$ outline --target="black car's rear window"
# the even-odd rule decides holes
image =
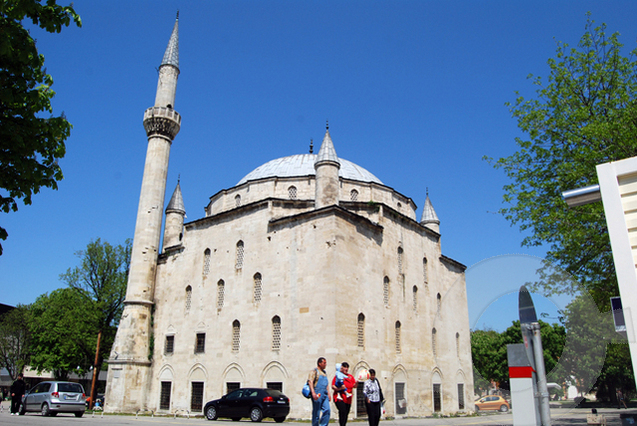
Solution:
[[[66,392],[83,393],[83,389],[82,386],[76,383],[59,383],[58,386],[58,391],[61,392]]]
[[[276,397],[283,396],[283,393],[278,390],[267,388],[269,389],[265,389],[265,391],[268,395],[272,397]]]

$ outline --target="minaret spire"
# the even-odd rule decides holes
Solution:
[[[428,187],[427,192],[425,203],[424,205],[420,223],[424,226],[439,233],[439,229],[440,221],[434,209],[428,194]]]
[[[315,160],[314,167],[316,172],[315,193],[315,207],[319,208],[330,205],[337,205],[339,202],[340,187],[339,176],[340,162],[336,153],[329,131],[329,123],[326,123],[326,132],[322,144]]]
[[[151,359],[152,314],[154,302],[155,274],[159,251],[163,210],[170,150],[173,141],[180,129],[181,117],[174,109],[175,94],[179,72],[178,63],[178,14],[166,51],[160,66],[155,105],[145,111],[143,123],[148,139],[147,151],[137,215],[124,308],[108,362],[111,370],[118,372],[107,377],[107,392],[109,396],[106,407],[111,412],[133,412],[139,408],[148,406],[148,395]],[[172,211],[183,220],[183,200],[180,206],[176,198]],[[181,199],[181,192],[178,184],[175,195]]]

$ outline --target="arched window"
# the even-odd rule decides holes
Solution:
[[[434,358],[437,356],[437,346],[436,348],[437,342],[437,333],[436,328],[433,328],[432,331],[432,350]]]
[[[186,312],[188,312],[189,311],[191,307],[192,293],[192,288],[190,285],[186,287],[185,307]]]
[[[357,323],[358,331],[357,335],[357,339],[358,347],[363,348],[364,348],[365,342],[364,334],[365,328],[365,317],[363,313],[359,313]]]
[[[418,290],[417,286],[413,286],[413,309],[415,313],[417,312],[418,308],[418,296],[417,294]]]
[[[425,286],[426,288],[428,284],[428,264],[427,259],[425,256],[423,259],[423,282]]]
[[[281,320],[279,316],[274,316],[272,319],[272,350],[276,351],[280,350],[281,342]]]
[[[400,321],[396,321],[395,326],[395,336],[396,342],[395,340],[396,349],[396,353],[400,354],[401,352],[401,325]]]
[[[297,199],[297,188],[294,186],[290,186],[288,189],[288,194],[290,199]]]
[[[243,265],[244,257],[244,244],[241,240],[237,242],[236,247],[236,269],[238,270],[242,269]]]
[[[437,297],[437,310],[440,311],[441,305],[441,295],[439,292],[436,297]]]
[[[241,197],[238,193],[234,198],[235,202],[235,206],[237,207],[241,206]]]
[[[260,273],[256,273],[254,276],[254,283],[253,298],[253,302],[258,304],[261,300],[262,294],[262,277]]]
[[[225,284],[223,280],[219,280],[217,286],[217,309],[220,310],[222,309],[224,304],[225,288]]]
[[[211,252],[209,248],[207,248],[204,252],[203,271],[203,276],[207,276],[209,274],[210,268],[210,262]]]
[[[399,246],[397,250],[398,271],[399,274],[403,274],[403,248]]]
[[[350,192],[350,197],[351,201],[357,201],[358,199],[359,192],[355,189],[352,189]]]
[[[390,285],[390,279],[386,276],[384,277],[383,288],[383,297],[384,305],[387,306],[389,305]]]
[[[234,352],[238,352],[240,348],[240,323],[238,320],[234,320],[232,325],[233,329],[232,338],[232,351]]]

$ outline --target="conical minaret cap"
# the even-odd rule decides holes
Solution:
[[[185,208],[179,182],[178,183],[175,189],[166,209],[166,213],[170,213],[172,212],[179,213],[185,215]]]
[[[162,61],[161,66],[166,65],[171,65],[179,69],[179,43],[178,26],[179,14],[177,11],[177,15],[173,30],[166,50]]]
[[[428,224],[432,223],[436,224],[440,224],[440,220],[439,220],[435,211],[428,195],[427,196],[425,202],[421,219],[420,223],[424,225],[424,224]]]
[[[337,155],[328,129],[327,129],[320,149],[315,162],[315,167],[321,163],[325,162],[329,162],[336,163],[337,166],[340,167],[340,163]]]

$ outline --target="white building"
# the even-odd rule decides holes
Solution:
[[[161,66],[155,106],[146,111],[144,123],[149,139],[125,307],[109,362],[106,412],[136,412],[139,408],[168,413],[180,411],[201,412],[202,403],[221,396],[236,386],[279,387],[291,400],[291,418],[310,418],[310,404],[299,392],[319,356],[328,358],[328,373],[333,376],[335,362],[348,361],[355,376],[373,367],[383,388],[388,416],[425,416],[434,412],[451,413],[472,409],[473,382],[468,314],[464,277],[465,266],[441,254],[439,220],[427,196],[421,220],[417,221],[414,201],[386,185],[364,168],[337,156],[328,128],[318,154],[300,154],[273,160],[248,173],[236,186],[213,194],[202,218],[184,224],[185,209],[179,183],[166,209],[163,249],[159,249],[169,151],[182,119],[173,108],[178,73],[177,21]],[[351,417],[363,417],[362,392],[357,392],[358,404],[352,408]]]

